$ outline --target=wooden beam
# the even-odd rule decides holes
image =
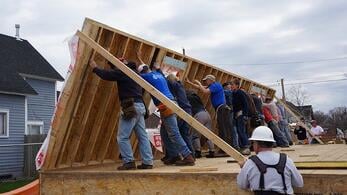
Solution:
[[[108,150],[112,142],[112,140],[115,140],[116,134],[117,129],[116,128],[118,124],[119,120],[120,110],[120,106],[118,98],[118,96],[115,97],[117,98],[113,108],[114,108],[114,110],[110,116],[111,119],[113,119],[112,122],[109,122],[106,129],[105,140],[105,144],[102,145],[98,152],[97,156],[97,160],[102,162],[105,160],[107,153]],[[117,90],[116,86],[115,89],[113,90]]]
[[[55,112],[51,127],[52,128],[50,138],[50,142],[48,148],[47,155],[42,170],[46,170],[55,168],[56,163],[61,150],[62,145],[66,137],[67,128],[69,124],[68,120],[70,120],[73,113],[77,108],[73,106],[76,102],[81,88],[81,83],[78,79],[84,77],[87,68],[80,65],[86,63],[90,59],[84,59],[76,62],[75,67],[67,81],[58,103],[56,107],[56,112]],[[93,37],[91,38],[96,38],[99,33],[99,27],[96,27],[86,21],[85,20],[83,29],[87,33]],[[92,52],[92,49],[88,47],[83,43],[79,43],[78,48],[78,53],[86,53],[88,54]]]
[[[179,169],[179,172],[187,173],[188,172],[199,172],[214,171],[218,171],[218,168],[216,167],[194,167],[192,168],[183,168]]]
[[[287,111],[292,115],[293,115],[295,119],[299,122],[300,120],[299,116],[298,116],[290,109],[288,105],[279,98],[278,99],[275,95],[275,99],[284,106]],[[311,130],[306,124],[303,124],[305,129],[309,132],[309,134],[321,144],[324,144],[324,142],[320,141],[322,140],[318,138],[320,137],[315,136]]]
[[[204,126],[191,116],[188,114],[151,85],[137,74],[130,69],[113,56],[106,50],[100,46],[93,40],[83,33],[77,30],[77,34],[80,38],[83,41],[104,57],[132,79],[147,91],[150,93],[160,101],[165,104],[168,108],[174,111],[178,116],[184,120],[203,135],[209,139],[220,148],[228,154],[239,162],[242,162],[246,160],[244,156],[221,139]]]
[[[302,162],[295,162],[295,166],[299,169],[347,169],[347,161],[306,161]]]
[[[166,53],[167,52],[173,55],[183,55],[179,52],[177,52],[167,48],[165,48],[156,44],[143,39],[127,33],[114,28],[96,21],[92,19],[88,18],[85,18],[86,22],[90,23],[97,26],[110,30],[119,34],[144,43],[154,46],[158,48],[162,51],[165,50],[164,52]],[[193,61],[195,63],[201,64],[201,65],[205,66],[210,67],[219,71],[221,71],[227,74],[232,75],[235,77],[240,79],[241,80],[246,79],[244,80],[248,80],[248,79],[236,74],[220,68],[217,67],[219,66],[214,66],[206,63],[194,58],[187,56],[184,57],[186,58]],[[250,81],[252,82],[270,89],[274,92],[275,90],[268,87],[260,83],[254,81]],[[159,58],[158,58],[159,60],[161,59]],[[161,61],[158,62],[161,63]]]

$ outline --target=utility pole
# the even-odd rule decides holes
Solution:
[[[286,101],[285,95],[284,84],[284,80],[282,77],[281,81],[282,93],[282,99],[285,103]]]

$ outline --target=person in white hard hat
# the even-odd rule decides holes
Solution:
[[[283,153],[280,154],[272,151],[272,147],[275,142],[272,131],[267,126],[259,126],[254,130],[250,139],[249,139],[252,143],[256,155],[252,156],[246,161],[240,164],[241,170],[237,177],[237,184],[242,189],[249,189],[256,194],[265,194],[269,195],[276,194],[294,194],[293,187],[303,187],[303,179],[300,173],[299,173],[292,160]]]

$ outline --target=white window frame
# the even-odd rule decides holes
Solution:
[[[42,121],[27,121],[27,128],[26,126],[27,130],[26,135],[31,135],[29,134],[29,130],[28,126],[31,125],[35,125],[43,127],[40,129],[40,134],[43,134],[44,130],[44,122]]]
[[[6,123],[6,135],[0,135],[0,138],[9,138],[9,117],[10,119],[9,110],[7,109],[0,109],[0,113],[5,113],[7,115],[5,123]]]

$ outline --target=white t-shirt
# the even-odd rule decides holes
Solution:
[[[322,127],[318,125],[316,127],[312,127],[311,130],[311,132],[315,135],[321,135],[324,131]]]

